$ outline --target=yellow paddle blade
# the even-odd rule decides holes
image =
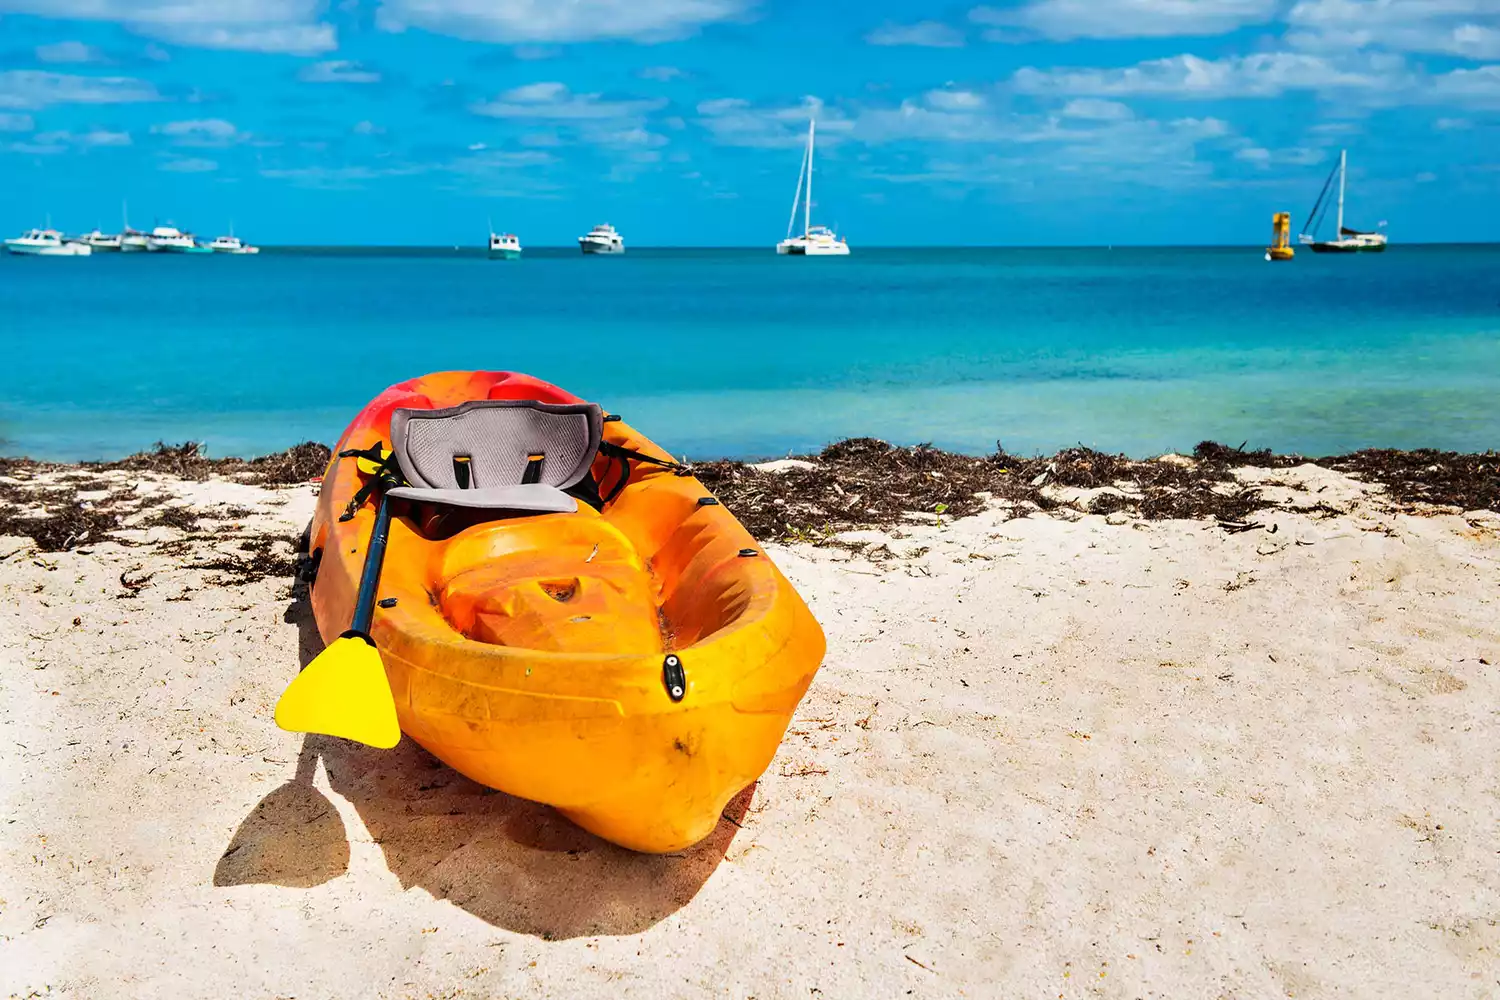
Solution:
[[[401,736],[392,692],[377,649],[361,637],[345,636],[334,641],[307,666],[286,688],[276,706],[275,721],[280,728],[294,732],[317,733],[344,738],[382,749],[395,747]]]
[[[380,463],[368,458],[362,457],[358,457],[356,463],[358,470],[362,473],[373,476],[379,472]],[[382,461],[388,459],[392,453],[389,449],[381,448],[381,455]]]

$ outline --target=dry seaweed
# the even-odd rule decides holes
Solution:
[[[57,552],[72,549],[89,542],[98,542],[120,527],[120,516],[109,509],[80,503],[75,497],[59,503],[50,505],[38,511],[8,505],[0,506],[0,536],[30,537],[41,552]],[[0,503],[7,499],[0,495]]]
[[[1128,512],[1144,520],[1213,519],[1224,525],[1257,526],[1248,520],[1257,512],[1277,507],[1255,487],[1239,483],[1232,471],[1243,467],[1282,468],[1313,462],[1385,487],[1391,501],[1407,504],[1436,504],[1500,510],[1500,455],[1374,450],[1316,460],[1202,441],[1190,460],[1178,457],[1141,461],[1077,446],[1049,457],[1021,458],[1000,448],[988,457],[958,455],[923,445],[905,449],[869,437],[839,442],[800,460],[811,465],[769,473],[735,460],[695,465],[695,471],[758,540],[786,539],[831,544],[839,532],[861,528],[887,528],[919,518],[954,518],[980,512],[991,498],[1017,507],[1051,511],[1063,505],[1051,487],[1103,490],[1085,502],[1090,514]]]
[[[989,456],[962,455],[923,445],[902,448],[870,437],[835,442],[786,472],[767,472],[741,461],[721,460],[694,465],[694,473],[759,540],[788,539],[840,545],[838,533],[861,528],[891,528],[917,520],[942,522],[978,513],[997,500],[1019,513],[1083,506],[1094,515],[1125,512],[1145,520],[1176,518],[1215,519],[1228,530],[1249,530],[1253,514],[1277,506],[1257,489],[1238,482],[1232,471],[1244,467],[1283,468],[1310,462],[1384,486],[1391,501],[1402,504],[1500,510],[1500,454],[1378,450],[1313,459],[1202,441],[1189,459],[1178,457],[1139,461],[1078,446],[1049,457],[1020,458],[999,447]],[[15,482],[0,482],[0,533],[32,537],[43,551],[57,551],[102,538],[120,527],[121,512],[113,500],[90,504],[77,500],[77,485],[94,472],[112,470],[145,471],[196,480],[217,476],[270,487],[317,479],[331,458],[328,447],[309,442],[276,454],[248,460],[207,458],[199,444],[165,445],[117,462],[72,466],[0,458],[0,474]],[[278,539],[257,536],[237,554],[221,554],[195,567],[227,573],[222,582],[233,584],[295,573],[295,558],[273,550]],[[193,538],[207,537],[198,513],[182,507],[164,507],[148,515],[137,526],[168,525]],[[1101,491],[1086,499],[1064,503],[1056,488]],[[161,551],[187,552],[180,541],[160,543]],[[45,485],[33,482],[40,472],[63,473]],[[221,516],[240,518],[253,513],[247,508],[231,508]],[[1316,513],[1338,513],[1330,508],[1311,508]]]
[[[1384,486],[1390,498],[1399,502],[1457,506],[1467,510],[1500,510],[1500,453],[1464,454],[1423,449],[1414,451],[1370,449],[1343,456],[1316,460],[1317,464]]]
[[[322,477],[331,457],[331,450],[325,445],[314,442],[304,442],[284,451],[252,459],[206,457],[203,444],[196,442],[173,444],[158,442],[153,449],[113,462],[84,463],[85,468],[101,470],[148,471],[201,482],[215,475],[254,485],[268,486],[297,484]]]
[[[269,578],[290,578],[296,576],[300,561],[295,554],[297,539],[293,537],[269,536],[257,536],[240,542],[235,551],[218,551],[199,561],[187,564],[190,569],[219,571],[222,575],[212,579],[213,583],[220,586],[239,586]]]

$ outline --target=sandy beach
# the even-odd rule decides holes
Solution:
[[[277,730],[270,714],[281,688],[319,647],[306,601],[286,571],[317,490],[123,469],[2,469],[13,496],[113,504],[122,519],[110,532],[39,542],[0,532],[0,996],[105,998],[875,997],[1486,998],[1500,991],[1500,512],[1414,504],[1344,472],[1309,464],[1235,469],[1228,490],[1258,487],[1263,505],[1229,527],[1208,517],[1141,518],[1128,488],[1036,485],[1047,504],[985,496],[950,516],[927,507],[895,522],[767,548],[824,624],[829,654],[771,769],[733,804],[710,839],[682,856],[637,856],[590,837],[545,808],[470,784],[407,741],[389,753]]]

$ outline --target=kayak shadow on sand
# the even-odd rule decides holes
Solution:
[[[660,856],[632,853],[580,829],[550,808],[479,785],[450,769],[407,737],[393,750],[383,751],[331,737],[305,736],[294,777],[261,800],[235,833],[215,869],[214,885],[273,884],[306,889],[334,879],[348,870],[350,852],[344,825],[335,807],[312,783],[321,760],[331,788],[351,803],[404,889],[420,888],[504,929],[551,939],[642,932],[689,902],[720,863],[749,806],[755,785],[732,800],[716,830],[702,843],[686,851]],[[299,627],[302,666],[323,649],[308,602],[299,595],[288,608],[284,620]]]

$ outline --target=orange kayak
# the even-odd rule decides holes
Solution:
[[[727,802],[767,768],[826,651],[823,633],[804,602],[747,531],[671,456],[624,423],[549,383],[507,372],[443,372],[391,386],[365,407],[345,432],[336,451],[394,448],[410,487],[390,490],[390,529],[370,632],[395,699],[400,730],[456,770],[485,785],[553,806],[584,828],[635,851],[670,852],[692,845],[713,831]],[[344,519],[372,470],[364,459],[334,457],[327,471],[309,537],[316,573],[310,594],[320,634],[330,644],[349,628],[375,516],[375,502],[364,500]]]

